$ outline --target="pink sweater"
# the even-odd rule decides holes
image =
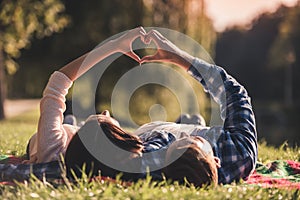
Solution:
[[[30,157],[29,161],[25,161],[25,163],[37,163],[53,161],[59,159],[61,155],[64,156],[68,145],[73,136],[77,131],[78,127],[70,125],[63,124],[63,113],[66,109],[65,102],[65,97],[73,83],[66,75],[60,72],[56,71],[51,76],[45,89],[44,88],[43,96],[40,103],[40,116],[39,120],[37,133],[32,136],[29,147]]]

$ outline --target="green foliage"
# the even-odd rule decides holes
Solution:
[[[297,44],[297,38],[299,38],[299,34],[300,30],[298,25],[300,20],[300,2],[298,2],[298,3],[295,7],[291,8],[287,11],[283,8],[277,12],[285,12],[285,14],[281,22],[278,27],[278,32],[277,36],[274,41],[270,50],[269,60],[268,61],[270,66],[274,68],[278,68],[287,67],[295,62],[296,56],[296,52],[295,52]]]
[[[290,145],[293,146],[300,143],[298,132],[299,128],[300,94],[297,89],[300,84],[300,68],[298,67],[300,63],[300,25],[300,4],[299,2],[293,7],[287,7],[283,6],[275,12],[263,14],[253,21],[251,27],[246,28],[235,27],[220,34],[216,47],[216,63],[222,66],[234,77],[245,86],[252,100],[257,119],[258,135],[259,138],[265,138],[267,142],[276,145],[280,145],[283,141],[288,140]]]
[[[41,38],[45,36],[50,36],[52,33],[61,31],[69,22],[69,18],[61,13],[64,11],[64,5],[58,0],[45,0],[41,1],[31,0],[16,0],[12,1],[8,0],[3,0],[0,4],[0,51],[4,51],[5,55],[4,60],[5,65],[8,73],[11,74],[15,73],[17,68],[17,64],[13,59],[20,57],[20,50],[28,46],[34,36]]]
[[[205,0],[191,0],[187,1],[175,0],[169,0],[167,1],[144,1],[145,6],[144,23],[147,26],[151,26],[164,27],[179,31],[188,35],[198,42],[203,46],[205,50],[212,54],[214,53],[214,49],[216,38],[216,33],[213,27],[212,22],[207,16],[205,12]]]

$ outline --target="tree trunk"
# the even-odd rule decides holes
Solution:
[[[0,120],[5,119],[4,100],[5,102],[6,94],[6,89],[5,76],[4,63],[3,52],[0,46]]]

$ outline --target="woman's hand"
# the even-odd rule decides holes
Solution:
[[[124,54],[131,58],[140,63],[140,59],[141,60],[139,56],[135,54],[132,48],[132,45],[133,41],[139,37],[141,37],[142,42],[146,34],[146,32],[143,27],[139,27],[131,30],[130,30],[121,36],[111,41],[112,44],[115,48],[117,52]]]
[[[142,41],[146,34],[145,30],[141,27],[130,30],[121,36],[115,39],[105,43],[102,45],[83,55],[64,66],[59,71],[63,73],[68,76],[70,80],[74,81],[75,80],[95,65],[99,62],[111,55],[117,52],[124,54],[130,57],[140,63],[140,58],[133,52],[132,47],[132,43],[136,38],[141,37]]]
[[[175,64],[180,66],[184,68],[184,69],[188,69],[193,61],[194,57],[189,54],[186,52],[180,49],[156,30],[151,30],[151,31],[144,35],[143,39],[141,40],[146,44],[150,43],[152,41],[154,42],[157,48],[157,52],[153,55],[146,56],[142,58],[140,62],[142,63],[149,62],[167,62]]]

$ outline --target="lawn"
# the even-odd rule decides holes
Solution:
[[[28,182],[16,184],[18,186],[0,186],[0,199],[223,199],[299,199],[300,194],[299,190],[268,188],[263,188],[256,185],[249,185],[242,183],[221,186],[204,188],[200,189],[192,186],[188,187],[184,185],[171,184],[166,181],[158,183],[152,182],[150,176],[149,178],[130,185],[124,185],[118,180],[114,182],[102,181],[91,181],[87,178],[80,179],[77,184],[73,184],[67,181],[65,184],[51,184],[46,181],[37,180],[33,178]],[[36,131],[38,116],[38,111],[32,111],[10,119],[5,121],[0,121],[0,154],[11,154],[19,156],[24,155],[27,142],[31,134]],[[276,148],[269,146],[264,142],[260,142],[259,147],[259,161],[263,163],[277,159],[286,160],[291,160],[300,161],[300,148],[290,148],[286,142],[280,148]]]

